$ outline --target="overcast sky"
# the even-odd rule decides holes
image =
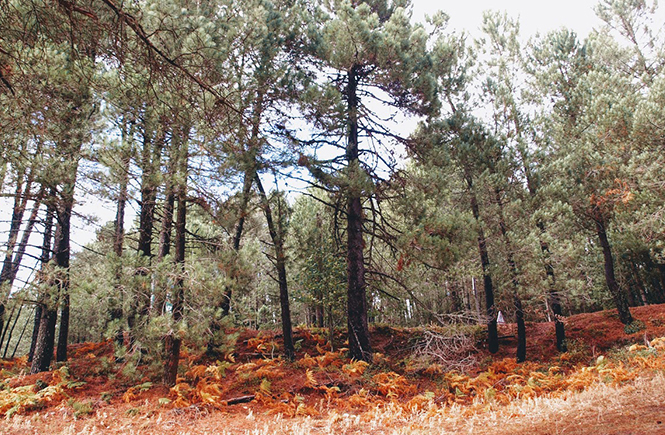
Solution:
[[[560,0],[556,1],[520,0],[477,0],[447,1],[413,0],[413,19],[420,22],[425,14],[431,14],[440,8],[450,16],[450,27],[457,30],[467,30],[470,34],[478,35],[483,11],[488,10],[506,11],[510,17],[515,18],[519,17],[522,35],[527,38],[534,35],[538,32],[543,33],[562,27],[573,29],[581,37],[586,36],[592,28],[600,23],[593,10],[598,0]]]

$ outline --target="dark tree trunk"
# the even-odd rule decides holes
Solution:
[[[184,283],[186,239],[186,224],[187,166],[188,162],[186,142],[180,146],[184,149],[178,150],[182,157],[178,159],[180,166],[179,170],[180,180],[177,186],[177,216],[175,228],[176,232],[175,237],[175,252],[174,261],[176,265],[177,275],[174,285],[173,293],[172,314],[173,329],[165,338],[165,362],[164,383],[168,386],[173,386],[176,382],[181,340],[178,331],[183,316],[184,298]]]
[[[174,189],[174,185],[173,180],[177,171],[178,165],[177,158],[172,155],[167,176],[165,194],[165,199],[162,216],[162,226],[160,232],[160,236],[157,257],[157,263],[161,263],[170,254],[171,246],[171,236],[173,224],[173,214],[175,205],[176,193]],[[153,309],[156,315],[160,315],[165,312],[167,293],[167,288],[160,284],[156,291]],[[173,141],[177,140],[174,136]]]
[[[556,346],[560,352],[567,352],[567,346],[565,338],[565,326],[563,322],[562,308],[559,295],[556,289],[556,282],[553,265],[550,259],[550,254],[549,245],[542,238],[540,241],[541,252],[543,256],[546,274],[549,287],[548,290],[548,296],[549,306],[553,314],[555,324]],[[545,227],[543,223],[539,222],[538,225],[542,235],[545,231]]]
[[[12,359],[15,357],[17,350],[19,346],[22,341],[24,335],[30,322],[30,317],[32,316],[28,316],[28,318],[25,323],[17,340],[10,358]],[[33,314],[35,310],[33,308]]]
[[[616,280],[614,269],[614,262],[609,241],[607,236],[605,222],[602,218],[596,218],[596,231],[603,251],[604,263],[604,267],[606,283],[613,298],[616,307],[618,311],[619,318],[622,323],[628,325],[634,321],[630,312],[626,296],[624,292],[619,286]]]
[[[37,373],[49,370],[53,354],[55,339],[55,333],[57,318],[57,294],[40,294],[41,313],[38,331],[31,367],[31,374]],[[47,281],[50,292],[53,292],[56,285],[57,278],[48,276]],[[56,233],[54,247],[56,251],[59,241],[63,237],[59,234],[62,228],[59,225]],[[47,233],[51,231],[47,229],[45,233],[43,251],[47,243]],[[55,205],[53,208],[53,214],[57,214]],[[48,234],[48,239],[50,242],[50,234]]]
[[[12,284],[10,282],[13,269],[13,261],[14,251],[21,225],[23,221],[23,217],[27,204],[27,197],[29,194],[31,182],[29,179],[24,189],[23,179],[25,172],[21,171],[17,174],[16,189],[14,195],[14,201],[7,242],[6,247],[6,252],[2,268],[0,272],[0,337],[2,334],[5,321],[6,301],[10,293]]]
[[[519,275],[516,263],[513,255],[512,244],[509,237],[506,222],[504,217],[503,208],[500,191],[496,187],[494,191],[495,197],[495,201],[498,207],[499,227],[506,246],[507,260],[511,276],[511,282],[513,289],[513,297],[515,313],[515,317],[517,328],[517,346],[516,359],[518,363],[526,361],[526,332],[523,309],[521,300],[519,296]]]
[[[58,228],[54,252],[55,264],[58,269],[56,283],[58,289],[61,306],[60,326],[59,330],[57,352],[57,361],[65,361],[67,358],[67,350],[69,326],[69,293],[70,239],[71,219],[73,204],[73,194],[74,184],[70,184],[71,192],[64,193],[62,200],[63,203],[58,213]]]
[[[58,337],[58,343],[56,355],[56,361],[61,362],[67,360],[67,350],[69,329],[70,311],[70,297],[67,289],[63,295],[60,304],[61,305],[60,312],[60,325]]]
[[[21,305],[12,324],[12,326],[7,335],[6,339],[5,349],[3,355],[3,359],[6,359],[11,339],[15,328],[20,316],[21,312],[23,308],[23,305]],[[9,325],[9,320],[8,323]]]
[[[556,280],[548,243],[542,237],[546,231],[545,224],[539,219],[536,224],[541,234],[540,245],[543,261],[548,283],[548,298],[549,306],[553,313],[555,325],[556,347],[561,352],[567,352],[567,345],[565,339],[565,327],[563,322],[562,309],[560,300],[556,285]],[[538,177],[532,172],[526,149],[520,146],[519,151],[522,158],[522,162],[527,182],[527,188],[532,199],[535,200],[539,186]],[[515,116],[515,125],[521,135],[521,125],[519,119]]]
[[[479,208],[477,198],[474,191],[473,179],[468,172],[465,176],[468,189],[473,216],[478,226],[478,231],[477,240],[483,275],[484,288],[486,307],[488,338],[488,348],[491,353],[496,353],[499,348],[497,322],[497,311],[495,305],[493,284],[490,272],[490,263],[485,236],[481,225]]]
[[[358,111],[359,107],[358,88],[358,81],[360,77],[361,67],[355,64],[347,73],[346,97],[348,112],[348,132],[345,158],[347,162],[349,185],[347,195],[347,317],[349,351],[350,357],[360,360],[371,362],[373,357],[369,334],[367,311],[364,252],[362,202],[362,172],[359,161],[358,124]]]
[[[275,265],[278,275],[278,281],[280,293],[280,298],[282,329],[284,344],[284,351],[285,357],[289,360],[293,360],[295,356],[290,309],[287,278],[286,271],[286,256],[284,251],[283,238],[283,229],[277,228],[273,220],[270,204],[258,174],[255,174],[255,182],[259,192],[270,234],[275,250]]]
[[[120,322],[123,317],[124,286],[123,284],[122,259],[124,251],[124,238],[125,232],[124,227],[125,213],[128,196],[129,174],[129,167],[131,159],[131,154],[128,150],[122,149],[123,155],[121,160],[119,188],[117,199],[113,251],[114,251],[116,264],[114,273],[115,285],[114,291],[109,301],[109,316],[111,321]],[[118,347],[124,345],[123,328],[120,327],[115,336],[115,342]],[[126,131],[126,124],[122,132],[123,145],[127,143],[131,134]]]
[[[516,355],[516,359],[518,363],[526,361],[526,330],[524,317],[524,313],[521,300],[517,294],[514,294],[515,315],[517,327],[517,339],[518,341]]]
[[[49,370],[53,355],[55,335],[55,330],[57,318],[57,310],[47,305],[43,305],[41,311],[39,330],[36,342],[30,373],[33,374]]]
[[[40,258],[41,269],[44,271],[51,254],[52,232],[53,228],[54,212],[54,204],[48,203],[44,223],[43,241]],[[37,346],[42,318],[45,314],[46,309],[44,300],[47,299],[48,295],[39,294],[40,301],[36,304],[34,324],[29,356],[29,362],[33,362],[35,353]],[[54,199],[54,189],[51,189],[50,197]],[[40,362],[37,366],[41,367],[44,363]],[[47,364],[50,365],[50,359]]]
[[[251,188],[253,182],[255,171],[254,166],[247,168],[244,175],[242,196],[237,224],[233,240],[233,248],[235,253],[238,254],[242,237]],[[230,311],[232,294],[236,280],[234,275],[231,280],[232,284],[226,288],[220,305],[222,318],[228,316]]]
[[[32,362],[33,360],[39,329],[42,312],[42,305],[38,303],[35,307],[34,313],[33,330],[31,339],[31,343],[28,356],[28,362]]]
[[[145,319],[149,313],[151,300],[150,266],[152,259],[152,244],[155,213],[157,192],[159,181],[159,170],[164,142],[164,131],[157,134],[162,135],[153,141],[152,136],[145,130],[141,161],[142,178],[141,183],[141,204],[139,216],[139,238],[137,246],[137,251],[144,263],[134,273],[140,278],[132,309],[128,317],[128,325],[131,331],[137,326],[138,319]],[[130,336],[134,335],[130,330]],[[143,127],[147,130],[148,126]]]

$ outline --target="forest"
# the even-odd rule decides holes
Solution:
[[[567,330],[574,317],[610,309],[625,335],[635,334],[651,350],[649,328],[663,326],[647,306],[665,303],[665,33],[656,18],[657,3],[644,0],[600,0],[594,10],[603,23],[583,39],[565,27],[524,39],[517,19],[501,12],[485,11],[479,36],[449,29],[445,9],[415,23],[409,0],[1,0],[0,9],[0,357],[9,362],[20,357],[31,375],[64,367],[84,342],[108,346],[106,362],[127,376],[178,389],[187,373],[186,358],[218,362],[219,374],[236,361],[242,336],[250,354],[298,365],[311,339],[321,356],[338,354],[342,372],[362,375],[367,367],[385,367],[385,340],[398,342],[403,331],[420,331],[418,349],[435,356],[444,367],[464,372],[479,361],[466,363],[470,348],[520,364],[540,360],[545,352],[530,344],[529,325],[551,323],[551,332],[540,338],[565,356],[580,349]],[[312,391],[324,385],[305,363],[305,382]],[[397,378],[390,378],[383,394],[396,393]],[[81,228],[95,236],[82,244],[76,235]],[[271,386],[260,381],[259,390],[267,397]],[[320,394],[335,394],[330,383]]]

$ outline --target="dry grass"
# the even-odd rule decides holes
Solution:
[[[208,413],[205,409],[167,410],[157,412],[130,406],[97,411],[94,415],[77,421],[64,405],[48,413],[29,416],[16,416],[0,424],[0,434],[43,434],[46,428],[52,435],[99,434],[209,434],[286,435],[333,434],[396,435],[457,434],[499,435],[504,434],[665,434],[665,377],[662,373],[641,376],[621,387],[600,383],[578,393],[566,393],[557,397],[538,397],[515,401],[506,406],[489,403],[469,406],[457,405],[441,408],[432,403],[411,411],[396,403],[390,403],[357,415],[341,414],[333,411],[323,418],[301,418],[285,419],[280,416],[254,415],[249,407],[245,414]]]

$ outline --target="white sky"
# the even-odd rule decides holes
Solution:
[[[431,15],[437,10],[442,10],[450,16],[450,28],[457,30],[465,30],[473,35],[478,35],[482,19],[482,12],[486,10],[506,11],[511,18],[519,18],[522,36],[527,38],[539,32],[544,33],[562,27],[566,27],[573,30],[582,38],[587,35],[591,29],[601,23],[594,13],[593,9],[598,0],[560,0],[556,1],[520,0],[477,0],[447,1],[413,0],[413,17],[415,21],[421,21],[425,14]]]

